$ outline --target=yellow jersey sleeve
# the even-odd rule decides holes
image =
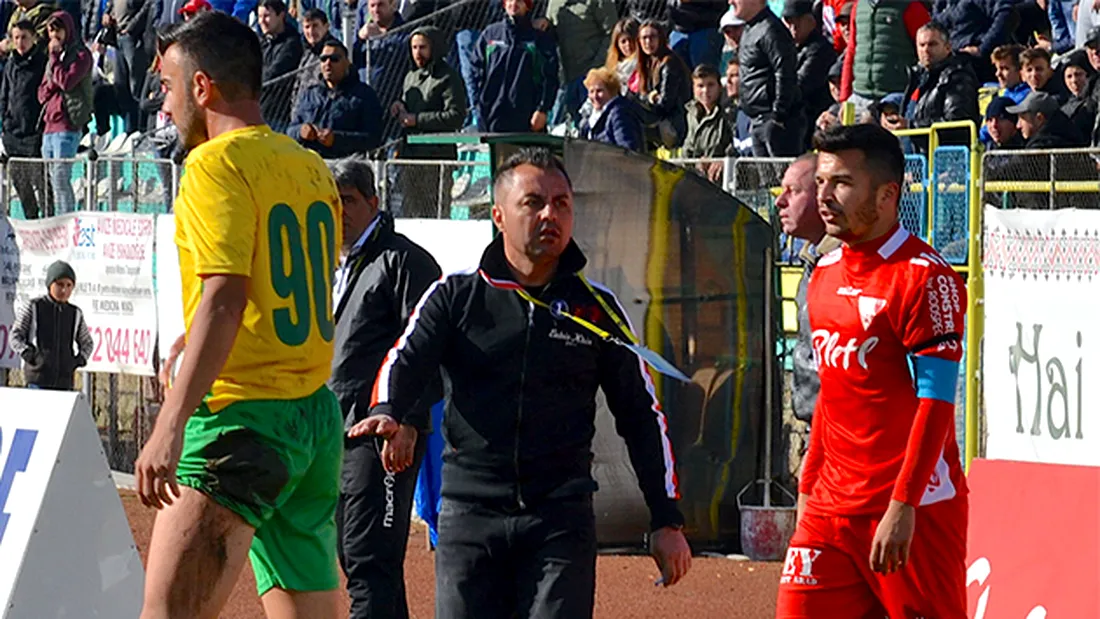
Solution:
[[[190,251],[196,276],[237,275],[251,277],[259,218],[257,206],[251,191],[243,176],[232,163],[221,158],[202,158],[189,165],[181,183],[189,194],[200,198],[191,202],[185,216],[180,218],[181,237]]]

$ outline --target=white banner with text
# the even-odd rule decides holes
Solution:
[[[81,309],[95,344],[85,371],[152,375],[157,315],[153,286],[154,216],[138,214],[82,212],[58,217],[29,221],[0,218],[0,360],[0,368],[19,368],[20,360],[11,348],[11,330],[17,309],[34,297],[47,294],[46,273],[49,265],[58,260],[69,262],[76,275],[76,285],[70,301]]]
[[[983,269],[985,274],[985,332],[983,350],[984,394],[988,435],[986,454],[989,459],[1100,466],[1100,383],[1083,378],[1095,376],[1100,364],[1100,324],[1094,315],[1100,295],[1100,211],[1067,209],[1055,211],[1002,210],[986,207]]]

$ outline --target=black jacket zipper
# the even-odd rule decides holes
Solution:
[[[523,408],[527,362],[531,331],[532,331],[535,306],[530,302],[525,302],[527,309],[527,325],[525,331],[525,339],[523,351],[523,358],[520,376],[519,397],[516,426],[516,432],[514,452],[514,462],[516,477],[516,490],[517,502],[520,509],[526,508],[523,496],[520,478],[520,446],[521,426],[523,418]]]

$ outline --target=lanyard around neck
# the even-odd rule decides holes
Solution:
[[[577,276],[630,343],[624,342],[607,331],[584,319],[565,311],[561,311],[534,297],[521,287],[515,289],[518,295],[527,302],[550,311],[553,316],[569,319],[607,342],[625,347],[631,351],[656,371],[685,382],[692,381],[674,365],[657,353],[641,345],[639,339],[602,297],[594,289],[581,272],[577,272]]]

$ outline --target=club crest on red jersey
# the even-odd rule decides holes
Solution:
[[[862,325],[864,330],[868,330],[875,316],[887,305],[884,299],[866,296],[860,296],[858,299],[858,308]]]

